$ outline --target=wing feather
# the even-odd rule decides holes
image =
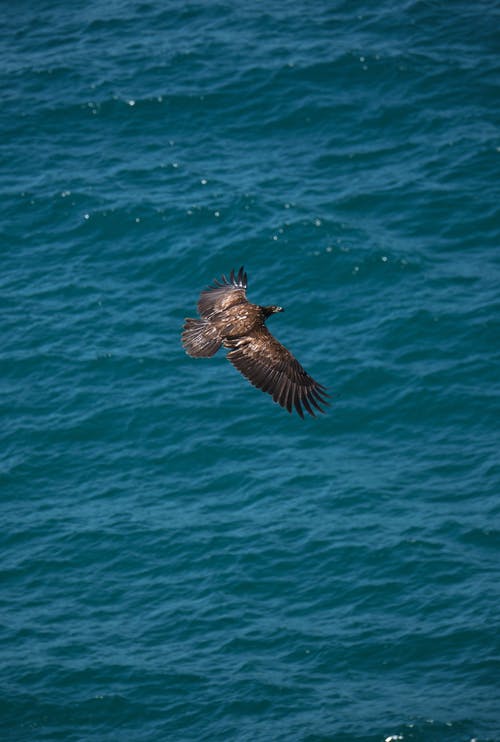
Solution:
[[[314,409],[324,413],[322,406],[328,405],[326,388],[314,380],[304,369],[294,356],[280,343],[272,335],[266,327],[262,326],[250,334],[236,340],[232,344],[227,358],[253,385],[272,396],[275,401],[291,413],[294,408],[300,416],[304,418],[304,410],[314,417],[315,413]]]
[[[209,287],[200,294],[198,305],[198,311],[201,317],[209,319],[235,305],[246,302],[247,275],[242,266],[236,275],[232,268],[229,279],[223,274],[220,280],[216,279]]]
[[[302,405],[311,416],[314,417],[316,416],[314,412],[308,402],[307,398],[303,398],[302,401]],[[301,416],[301,417],[305,416],[303,414],[302,407],[300,407],[300,403],[298,400],[296,403],[296,407],[298,412]]]

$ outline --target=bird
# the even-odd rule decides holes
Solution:
[[[189,356],[197,358],[213,356],[222,346],[229,350],[226,357],[239,372],[255,387],[271,395],[274,401],[291,413],[295,410],[304,419],[304,411],[315,418],[318,411],[324,413],[323,407],[329,404],[327,388],[313,379],[288,349],[271,334],[265,323],[270,316],[285,310],[277,305],[262,306],[251,303],[247,298],[247,274],[242,266],[237,273],[232,269],[228,279],[224,274],[201,292],[197,306],[200,318],[185,318],[182,335],[182,345]]]

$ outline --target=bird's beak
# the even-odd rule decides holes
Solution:
[[[284,308],[283,308],[279,306],[278,306],[275,311],[278,312],[284,312]]]

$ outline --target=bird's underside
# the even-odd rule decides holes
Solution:
[[[201,293],[198,303],[199,319],[186,318],[182,338],[182,343],[188,355],[195,357],[208,357],[214,355],[222,345],[229,350],[227,358],[254,386],[271,395],[275,401],[290,412],[295,408],[300,416],[304,418],[304,410],[314,417],[316,411],[325,412],[321,407],[328,404],[326,388],[314,380],[294,357],[269,331],[265,325],[266,317],[283,310],[279,306],[261,306],[250,303],[246,298],[247,276],[242,267],[237,275],[232,269],[228,280],[225,276]]]

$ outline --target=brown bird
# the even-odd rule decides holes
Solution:
[[[254,386],[271,395],[275,401],[291,413],[294,406],[300,416],[304,417],[303,407],[314,418],[315,410],[325,412],[320,405],[328,405],[326,388],[314,380],[288,350],[274,338],[265,325],[266,320],[271,314],[284,311],[280,306],[261,306],[250,303],[246,296],[247,276],[242,266],[236,274],[232,269],[229,280],[224,275],[201,293],[197,306],[201,319],[186,318],[182,335],[182,342],[187,354],[193,357],[209,357],[215,354],[222,345],[230,350],[226,357]]]

